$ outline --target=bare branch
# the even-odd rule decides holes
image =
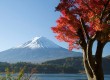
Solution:
[[[88,34],[86,26],[82,18],[80,18],[81,26],[82,24],[82,29],[84,33],[84,34],[86,37],[88,41],[90,38]]]

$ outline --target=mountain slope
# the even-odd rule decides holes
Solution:
[[[36,49],[41,48],[62,48],[56,44],[48,39],[44,37],[36,37],[31,40],[19,46],[15,47],[16,48],[28,48],[35,49],[38,48]]]
[[[37,37],[21,45],[10,49],[2,52],[0,52],[0,62],[8,62],[10,63],[23,62],[39,63],[40,63],[51,60],[59,59],[69,57],[75,57],[82,56],[81,53],[69,51],[68,50],[61,47],[57,45],[53,42],[44,37]]]

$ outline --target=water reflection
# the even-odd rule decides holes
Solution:
[[[36,74],[34,75],[33,76],[33,77],[37,77],[37,80],[87,80],[87,79],[86,75],[82,74]],[[105,75],[105,80],[110,80],[110,75]],[[32,80],[34,80],[33,78]]]

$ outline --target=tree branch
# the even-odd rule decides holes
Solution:
[[[84,37],[83,32],[81,28],[79,28],[77,32],[78,35],[80,39],[79,43],[83,49],[85,52],[86,50],[86,48],[87,44]]]
[[[100,20],[101,21],[102,21],[104,13],[108,5],[110,0],[108,0],[106,4],[105,4],[103,9],[101,13]]]
[[[84,66],[89,69],[85,72],[88,72],[89,73],[92,78],[95,73],[95,69],[94,65],[95,63],[92,53],[92,49],[93,43],[95,40],[96,39],[92,40],[94,39],[90,39],[87,44],[86,49],[86,50],[87,51],[83,50],[83,54]],[[86,55],[85,56],[85,54],[86,54]]]
[[[84,34],[86,37],[88,41],[90,38],[88,34],[86,26],[83,19],[81,18],[80,17],[81,26],[82,24],[82,29],[84,33]]]
[[[90,39],[87,44],[87,50],[86,51],[87,55],[87,59],[89,66],[91,69],[93,73],[95,73],[94,69],[95,69],[94,65],[95,63],[92,53],[92,47],[95,40]]]
[[[84,0],[82,0],[84,4],[88,7],[88,9],[94,13],[95,15],[96,13],[89,7],[88,3],[84,2]]]
[[[99,41],[97,43],[97,47],[95,55],[95,71],[96,73],[99,68],[101,69],[102,67],[102,55],[103,49],[105,45],[107,42],[101,43],[103,42]],[[102,72],[103,72],[103,71],[102,70]]]
[[[97,49],[95,54],[95,58],[97,59],[101,58],[100,59],[102,58],[102,54],[103,50],[104,47],[107,42],[101,43],[101,41],[98,41],[97,44]]]

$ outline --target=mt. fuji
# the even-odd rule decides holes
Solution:
[[[37,63],[41,63],[46,61],[60,59],[70,57],[78,57],[82,56],[82,54],[78,52],[69,51],[66,49],[61,47],[48,39],[44,37],[35,37],[35,38],[21,45],[7,50],[0,52],[0,62],[7,62],[11,63],[22,62],[26,62]]]
[[[57,45],[48,39],[44,37],[36,37],[34,38],[30,41],[27,42],[22,45],[15,47],[18,48],[26,48],[35,49],[38,48],[36,49],[43,48],[61,48],[61,47]]]

